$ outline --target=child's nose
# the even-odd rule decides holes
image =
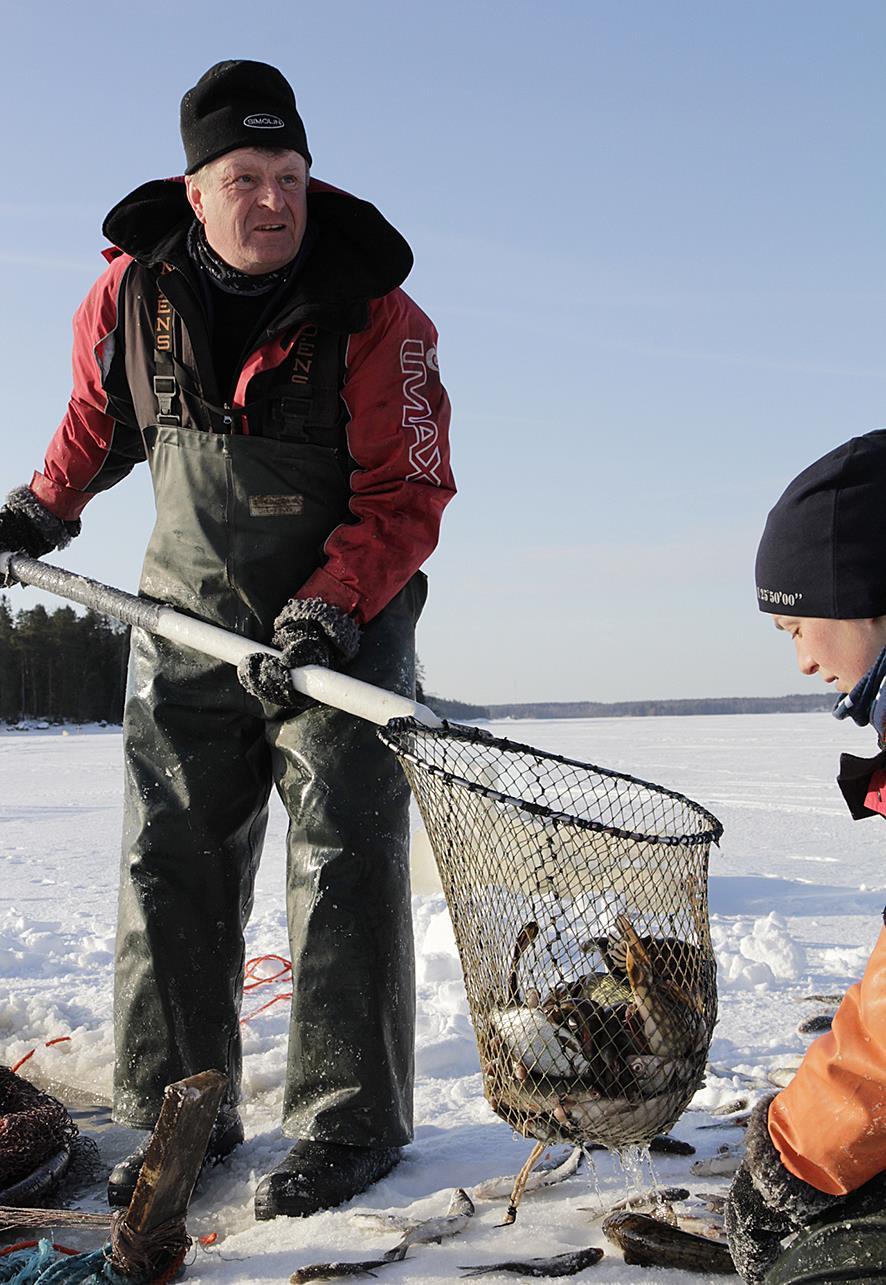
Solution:
[[[801,673],[807,676],[813,676],[819,669],[819,665],[808,655],[798,650],[798,663]]]

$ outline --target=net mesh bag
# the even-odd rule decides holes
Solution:
[[[723,828],[713,815],[682,795],[619,773],[493,737],[477,728],[428,729],[412,720],[395,720],[378,734],[398,756],[416,798],[436,858],[459,949],[487,1098],[497,1114],[518,1132],[541,1142],[595,1142],[612,1149],[645,1144],[675,1123],[702,1080],[717,1011],[716,968],[708,924],[707,867],[710,844],[719,840]]]

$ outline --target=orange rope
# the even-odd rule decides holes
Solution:
[[[38,1045],[33,1048],[20,1059],[15,1065],[10,1068],[14,1074],[37,1052]],[[58,1037],[45,1043],[44,1047],[51,1047],[58,1044],[71,1041],[71,1037]]]
[[[293,992],[289,991],[280,994],[240,1019],[240,1024],[246,1024],[281,1000],[291,1000]]]
[[[292,972],[292,965],[290,961],[278,955],[268,954],[251,959],[247,962],[244,972],[244,978],[255,978],[255,980],[245,983],[243,989],[250,990],[262,985],[276,981]],[[281,965],[277,972],[268,977],[256,977],[256,971],[259,965],[266,961],[275,961]]]
[[[260,986],[274,982],[291,975],[292,965],[290,961],[278,955],[269,954],[253,958],[247,962],[244,972],[244,978],[251,978],[255,980],[244,981],[244,991],[252,990]],[[280,1001],[292,999],[292,990],[281,993],[240,1019],[240,1024],[245,1024]],[[269,976],[257,976],[257,970],[259,966],[268,961],[273,961],[280,965],[277,971]]]
[[[11,1255],[13,1253],[22,1250],[36,1248],[40,1243],[36,1240],[18,1242],[0,1250],[0,1257]],[[63,1246],[59,1244],[53,1243],[52,1248],[56,1251],[69,1256],[77,1256],[81,1251]]]

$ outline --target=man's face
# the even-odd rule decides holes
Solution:
[[[886,617],[843,620],[781,616],[776,614],[773,618],[777,629],[787,632],[793,639],[800,671],[809,676],[818,673],[825,683],[834,684],[837,690],[844,693],[849,692],[871,667],[886,643]]]
[[[276,153],[254,148],[241,148],[225,154],[186,179],[187,196],[196,216],[204,225],[207,241],[216,254],[233,268],[250,275],[258,275],[277,270],[290,262],[299,251],[306,225],[307,166],[304,158],[294,151]]]

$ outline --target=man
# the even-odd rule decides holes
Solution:
[[[759,1102],[750,1120],[746,1156],[730,1190],[726,1224],[735,1265],[746,1281],[778,1285],[832,1285],[833,1281],[881,1282],[886,1261],[886,932],[881,931],[862,980],[848,990],[834,1018],[831,1031],[812,1043],[792,1082],[780,1093]],[[811,465],[790,484],[769,515],[757,557],[758,604],[794,642],[801,673],[817,675],[843,693],[834,714],[876,728],[882,753],[870,761],[843,754],[839,782],[855,819],[886,811],[886,510],[886,431],[852,439]],[[782,1240],[796,1232],[794,1243],[783,1249]]]
[[[310,151],[291,87],[278,70],[261,63],[233,60],[213,66],[181,102],[186,179],[146,183],[112,210],[105,222],[110,264],[76,314],[73,397],[40,474],[11,493],[0,515],[0,547],[39,555],[68,543],[88,500],[148,459],[158,514],[143,568],[140,592],[283,651],[285,664],[256,652],[235,670],[134,630],[125,721],[126,795],[115,992],[115,1120],[148,1130],[154,1125],[166,1083],[214,1066],[231,1078],[206,1157],[221,1160],[243,1139],[238,1101],[244,942],[272,781],[289,812],[287,901],[294,989],[282,1127],[297,1143],[256,1192],[256,1216],[303,1215],[341,1203],[388,1172],[411,1136],[414,986],[408,879],[408,789],[399,767],[368,724],[305,700],[292,690],[288,669],[314,663],[408,694],[414,691],[414,629],[427,589],[419,568],[436,544],[442,509],[454,493],[447,452],[448,401],[438,378],[435,328],[399,287],[412,265],[408,245],[372,206],[309,178]],[[127,1204],[144,1154],[142,1146],[110,1175],[110,1202]]]

